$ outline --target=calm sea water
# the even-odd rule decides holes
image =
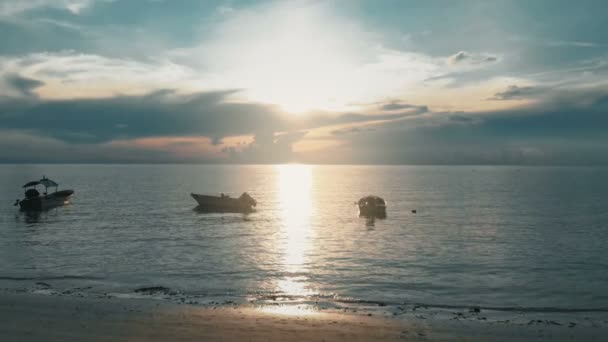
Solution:
[[[128,295],[141,286],[162,286],[170,289],[168,296],[178,295],[199,302],[230,298],[243,301],[291,301],[340,306],[346,303],[423,303],[433,305],[479,305],[488,307],[552,309],[608,308],[608,168],[347,166],[70,165],[0,165],[0,288],[40,289],[48,284],[55,291],[74,291]],[[37,215],[22,214],[11,204],[23,195],[19,186],[44,174],[76,192],[71,205]],[[247,190],[259,201],[257,212],[250,214],[205,214],[196,212],[189,192],[238,194]],[[381,195],[389,202],[388,218],[372,220],[359,217],[353,202],[369,193]]]

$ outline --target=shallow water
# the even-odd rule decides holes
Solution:
[[[302,166],[98,165],[0,165],[0,173],[0,284],[1,288],[111,293],[117,296],[147,295],[133,292],[139,287],[164,286],[159,295],[169,298],[176,295],[201,302],[217,300],[302,302],[336,307],[369,303],[420,303],[439,306],[482,306],[508,309],[522,307],[532,310],[608,309],[608,251],[608,168],[388,166]],[[20,186],[45,174],[76,193],[71,205],[36,215],[20,213],[11,203],[22,196]],[[197,212],[189,192],[238,194],[248,190],[260,204],[253,214],[205,214]],[[389,203],[387,219],[360,219],[353,202],[369,192],[383,196]]]

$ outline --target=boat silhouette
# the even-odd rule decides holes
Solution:
[[[75,192],[72,190],[58,190],[58,184],[54,181],[44,177],[38,181],[31,181],[22,186],[25,190],[25,198],[21,200],[16,200],[15,206],[19,205],[21,211],[42,211],[68,204],[71,197]],[[41,195],[37,188],[38,184],[44,186],[44,191]],[[48,191],[49,188],[54,188],[55,192],[49,193]]]
[[[215,196],[191,193],[191,197],[198,203],[197,211],[206,212],[252,212],[257,204],[257,201],[250,196],[246,191],[240,197],[236,198],[231,197],[222,193],[220,196]]]

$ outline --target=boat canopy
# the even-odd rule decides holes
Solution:
[[[380,204],[385,205],[386,203],[384,199],[378,196],[370,195],[369,195],[360,199],[358,203],[361,205],[368,204]]]
[[[39,183],[46,187],[57,187],[58,185],[57,183],[47,178],[42,178]]]
[[[41,183],[38,181],[33,181],[29,182],[24,185],[23,184],[23,188],[39,185]]]
[[[38,181],[31,181],[22,186],[25,188],[39,185],[43,185],[45,187],[57,187],[58,185],[56,182],[45,177]]]

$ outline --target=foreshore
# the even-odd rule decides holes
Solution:
[[[576,341],[605,340],[608,336],[608,329],[603,325],[596,327],[571,327],[560,325],[518,325],[490,324],[486,322],[428,319],[393,319],[382,316],[372,316],[330,312],[301,312],[237,306],[206,307],[171,304],[156,300],[109,298],[81,298],[66,296],[54,296],[25,293],[0,293],[0,341],[219,341],[455,341],[510,341],[555,340]]]

